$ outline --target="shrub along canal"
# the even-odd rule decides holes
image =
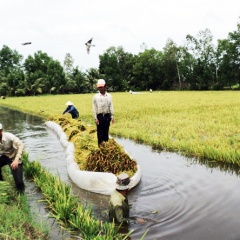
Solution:
[[[240,239],[240,228],[238,219],[240,214],[240,180],[238,171],[228,166],[210,165],[201,163],[195,159],[187,158],[175,153],[153,151],[150,147],[135,143],[127,139],[115,138],[139,164],[142,170],[142,179],[139,185],[129,193],[129,202],[131,206],[130,214],[131,218],[128,226],[125,231],[134,229],[130,239],[135,240],[139,240],[146,230],[149,230],[144,239],[185,240],[203,240],[201,239],[217,240]],[[72,185],[73,193],[78,195],[80,200],[85,204],[91,204],[97,217],[102,220],[108,220],[107,215],[107,209],[109,196],[102,195],[88,192],[80,189],[73,184],[67,174],[65,159],[65,150],[54,132],[46,127],[43,119],[19,112],[0,107],[0,121],[3,125],[5,131],[9,131],[17,135],[24,141],[30,160],[39,160],[43,166],[47,168],[49,172],[59,175],[62,180]],[[43,222],[46,214],[43,204],[36,204],[36,199],[42,198],[39,193],[32,194],[34,190],[33,186],[28,182],[27,191],[33,211],[42,216]],[[60,232],[56,223],[51,226],[51,239],[65,239],[68,237],[66,233]]]

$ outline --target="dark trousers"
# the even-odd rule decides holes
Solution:
[[[0,157],[0,181],[3,181],[2,172],[2,167],[6,165],[9,165],[10,168],[15,182],[16,187],[19,193],[23,193],[24,192],[25,186],[23,180],[23,167],[22,163],[20,164],[18,164],[18,168],[16,169],[12,169],[10,166],[10,165],[12,162],[12,160],[7,157],[8,156],[2,155]]]
[[[77,119],[79,116],[78,112],[77,114],[71,113],[73,114],[71,114],[73,119]]]
[[[110,114],[104,114],[106,115],[100,114],[99,115],[98,113],[97,118],[99,122],[98,126],[97,124],[97,129],[98,145],[99,145],[104,141],[108,141],[109,137],[109,130],[111,118],[110,119]]]

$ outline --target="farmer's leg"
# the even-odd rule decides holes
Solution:
[[[25,186],[23,180],[23,163],[19,164],[18,163],[18,168],[14,169],[11,169],[15,183],[17,189],[19,193],[23,193],[25,188]]]
[[[101,115],[99,115],[97,116],[99,123],[97,126],[97,130],[98,144],[99,146],[104,140],[104,117]]]
[[[11,161],[7,156],[3,155],[1,155],[0,158],[0,181],[3,181],[2,171],[2,167],[6,165],[8,165],[12,162]]]
[[[103,141],[108,141],[109,137],[109,132],[110,122],[111,120],[110,115],[106,115],[105,117],[104,115],[103,131]]]

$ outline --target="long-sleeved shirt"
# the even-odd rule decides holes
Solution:
[[[23,152],[24,148],[24,144],[23,143],[18,137],[11,133],[7,132],[2,132],[2,141],[0,141],[0,153],[7,156],[9,158],[13,160],[18,160],[20,164],[21,162],[21,156]]]
[[[65,114],[67,112],[71,114],[72,116],[72,118],[78,118],[79,114],[78,110],[72,105],[70,105],[64,110],[63,114]]]
[[[111,94],[110,94],[106,92],[103,96],[101,93],[99,93],[95,94],[93,98],[93,104],[92,106],[94,119],[97,119],[97,114],[105,114],[109,113],[112,119],[114,115],[114,110],[113,105],[112,98]]]
[[[129,217],[129,208],[128,199],[116,190],[112,193],[112,194],[110,198],[109,207],[109,218],[111,222],[114,219],[115,222],[118,223],[126,222],[128,217]]]

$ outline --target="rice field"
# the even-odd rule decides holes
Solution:
[[[168,92],[162,91],[154,92],[142,92],[138,94],[120,93],[112,93],[115,115],[115,124],[110,126],[110,134],[132,139],[138,142],[142,142],[151,146],[155,149],[160,149],[179,152],[184,155],[197,157],[206,159],[210,161],[220,161],[235,164],[240,166],[240,132],[239,128],[240,116],[240,92],[236,91],[170,91]],[[24,97],[16,97],[1,99],[1,105],[43,117],[47,119],[51,117],[60,117],[65,108],[65,104],[68,100],[72,101],[79,111],[81,120],[87,123],[94,124],[92,113],[92,100],[93,94],[77,94],[75,95],[63,95]]]
[[[8,240],[19,239],[40,239],[44,240],[48,239],[49,227],[44,223],[36,223],[35,218],[31,213],[31,211],[25,195],[20,195],[16,194],[15,190],[15,186],[11,172],[9,167],[5,165],[2,169],[5,181],[0,181],[0,217],[1,215],[0,222],[0,239]]]
[[[103,222],[99,220],[94,216],[91,206],[85,206],[79,202],[78,198],[72,194],[72,190],[70,186],[61,181],[60,178],[53,175],[46,171],[46,169],[42,167],[40,163],[36,161],[29,161],[28,156],[26,153],[23,157],[23,161],[25,165],[25,174],[28,178],[33,179],[36,185],[42,192],[44,196],[44,200],[50,212],[51,217],[57,219],[63,229],[67,230],[75,235],[77,239],[92,240],[92,239],[105,240],[112,240],[110,239],[122,240],[127,239],[131,232],[125,235],[118,233],[118,227],[115,227],[114,222]]]

